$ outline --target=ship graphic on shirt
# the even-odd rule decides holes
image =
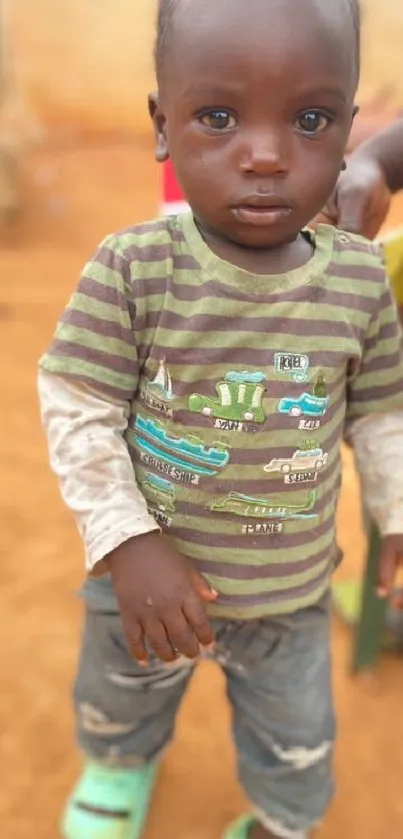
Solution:
[[[200,475],[215,475],[227,466],[230,456],[228,448],[225,444],[217,443],[208,448],[203,443],[197,436],[190,435],[180,438],[169,435],[161,422],[137,415],[134,429],[129,432],[129,440],[133,433],[135,442],[139,449],[152,457],[176,467],[193,472]]]

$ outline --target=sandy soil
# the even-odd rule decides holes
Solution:
[[[27,165],[27,212],[14,238],[0,249],[0,327],[2,413],[0,438],[2,471],[0,488],[2,596],[0,631],[0,734],[2,765],[0,796],[1,835],[13,839],[57,839],[59,811],[80,764],[75,750],[69,692],[76,659],[80,609],[74,594],[82,576],[82,550],[69,515],[63,507],[49,469],[38,414],[35,386],[36,360],[48,342],[57,317],[75,283],[79,269],[98,240],[110,230],[154,214],[158,198],[158,174],[147,146],[101,146],[36,154]],[[340,727],[336,764],[339,791],[326,824],[319,834],[322,839],[372,839],[401,835],[403,823],[401,780],[403,773],[402,724],[403,662],[386,656],[374,676],[352,680],[348,673],[351,633],[336,620],[334,628],[334,677]],[[206,665],[199,672],[185,702],[179,722],[176,742],[165,760],[147,839],[218,839],[227,820],[241,812],[246,803],[235,779],[228,713],[220,673]],[[339,574],[348,575],[361,566],[364,548],[359,519],[359,500],[352,462],[346,457],[343,495],[340,512],[340,538],[347,557]]]

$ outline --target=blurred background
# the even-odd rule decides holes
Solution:
[[[12,839],[58,839],[58,814],[79,768],[79,758],[75,750],[69,692],[75,666],[81,611],[75,594],[82,577],[82,549],[70,517],[62,505],[49,467],[39,420],[35,384],[37,360],[50,339],[57,318],[75,284],[80,268],[99,240],[110,231],[155,215],[162,200],[161,173],[154,161],[146,104],[146,92],[154,86],[152,55],[154,2],[143,0],[0,0],[0,368],[2,403],[1,419],[0,544],[1,558],[0,685],[0,835]],[[403,736],[402,732],[403,660],[385,655],[373,675],[352,679],[348,672],[353,634],[337,619],[334,626],[334,672],[340,731],[336,763],[339,790],[328,821],[318,835],[323,839],[382,839],[383,835],[400,836],[403,831]],[[224,824],[245,806],[236,782],[228,716],[220,674],[206,664],[197,675],[180,717],[176,742],[165,761],[147,839],[219,838]],[[403,5],[400,0],[364,0],[364,73],[359,98],[362,109],[355,139],[393,121],[403,108]],[[342,578],[361,571],[364,554],[357,483],[351,460],[346,452],[339,536],[347,557],[339,573]],[[403,223],[403,202],[395,201],[389,224]]]

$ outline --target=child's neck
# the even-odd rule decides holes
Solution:
[[[242,246],[221,237],[210,230],[198,228],[206,243],[218,257],[252,274],[263,275],[271,275],[282,274],[301,267],[307,263],[314,253],[314,246],[305,235],[299,234],[294,241],[276,247],[257,249]]]

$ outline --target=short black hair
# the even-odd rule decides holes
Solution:
[[[156,31],[156,37],[154,51],[154,58],[157,81],[160,81],[162,75],[166,48],[174,15],[178,0],[158,0]]]
[[[158,0],[157,14],[156,37],[154,52],[154,57],[157,80],[159,83],[162,77],[166,50],[175,11],[180,0]],[[361,12],[359,0],[347,0],[347,3],[350,8],[353,20],[356,44],[356,67],[357,83],[360,75],[361,55]]]

